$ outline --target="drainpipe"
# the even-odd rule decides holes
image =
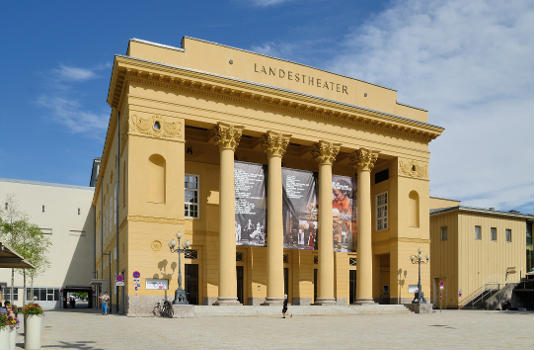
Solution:
[[[117,174],[117,178],[115,192],[116,190],[116,252],[116,274],[118,277],[120,271],[119,266],[119,211],[120,177],[120,113],[118,110],[117,115]],[[116,305],[117,313],[119,313],[119,287],[116,287],[117,307]]]

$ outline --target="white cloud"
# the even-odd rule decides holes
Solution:
[[[293,0],[251,0],[252,5],[260,7],[266,7],[276,5],[287,2],[291,1]]]
[[[285,58],[294,56],[295,50],[299,48],[299,45],[283,42],[276,42],[270,41],[250,48],[251,51],[278,58]]]
[[[67,66],[65,65],[60,65],[59,67],[53,70],[56,75],[58,79],[65,81],[83,81],[95,78],[97,76],[94,70],[85,68]]]
[[[446,127],[444,134],[431,143],[431,191],[433,195],[462,199],[465,205],[508,209],[521,206],[528,202],[532,212],[534,200],[532,97],[534,93],[534,9],[531,1],[515,1],[511,2],[475,0],[429,1],[395,1],[390,8],[346,35],[339,54],[328,65],[328,69],[398,90],[399,101],[429,109],[429,122]]]
[[[107,128],[108,120],[108,115],[104,113],[99,114],[85,111],[77,100],[69,99],[63,97],[42,95],[37,100],[37,104],[51,111],[54,121],[67,127],[72,133],[85,133],[100,136],[104,135]]]

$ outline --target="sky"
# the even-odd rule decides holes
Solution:
[[[270,55],[342,74],[397,90],[398,102],[421,107],[429,111],[429,123],[446,128],[441,136],[431,142],[430,189],[433,196],[457,199],[467,206],[534,213],[533,120],[534,74],[534,3],[529,0],[502,1],[484,0],[415,1],[329,0],[126,1],[87,1],[11,1],[3,4],[0,14],[0,62],[4,68],[0,82],[0,177],[88,186],[93,158],[101,156],[110,109],[106,102],[113,56],[125,53],[129,38],[138,38],[179,47],[182,36],[191,36]]]

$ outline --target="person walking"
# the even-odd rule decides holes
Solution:
[[[106,315],[108,314],[108,309],[109,295],[107,291],[105,291],[100,298],[101,298],[101,302],[102,306],[103,314]]]
[[[285,318],[286,318],[286,314],[288,310],[288,297],[286,293],[284,296],[284,297],[282,313],[282,317]]]

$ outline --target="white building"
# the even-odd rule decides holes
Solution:
[[[44,309],[62,308],[61,301],[69,292],[82,291],[92,292],[90,283],[94,275],[94,214],[91,206],[94,188],[90,187],[76,186],[0,178],[0,204],[3,210],[8,209],[8,205],[14,205],[17,211],[27,215],[30,222],[38,226],[44,234],[50,237],[52,244],[48,251],[50,266],[46,271],[36,277],[33,282],[34,294],[30,295],[30,280],[27,278],[27,300],[31,300],[35,295]],[[0,285],[3,289],[5,301],[10,299],[11,275],[11,269],[0,269]],[[23,302],[23,278],[21,274],[16,273],[14,283],[14,303],[21,306]],[[11,204],[10,197],[14,200]]]

